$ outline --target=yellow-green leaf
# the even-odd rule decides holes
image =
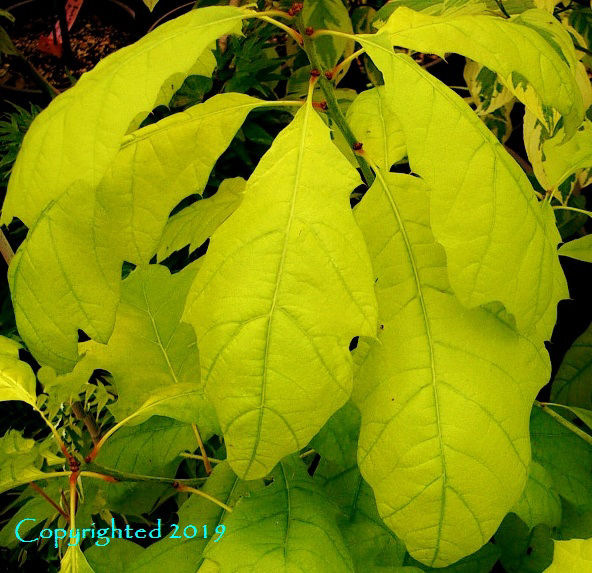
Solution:
[[[567,285],[557,255],[557,244],[561,241],[551,208],[538,203],[531,185],[523,171],[465,102],[447,87],[426,72],[407,56],[393,52],[382,31],[374,36],[357,36],[383,73],[387,92],[397,113],[405,135],[411,169],[423,178],[431,190],[431,225],[436,239],[446,250],[451,286],[461,302],[470,307],[499,300],[514,317],[520,330],[526,332],[535,327],[539,338],[549,339],[556,320],[556,307],[559,300],[568,297]]]
[[[183,209],[171,217],[166,225],[161,238],[157,253],[159,259],[164,259],[174,252],[188,245],[190,252],[196,249],[206,241],[213,233],[236,209],[240,204],[242,200],[246,182],[243,178],[237,177],[223,180],[217,192],[213,196],[206,199],[202,199]]]
[[[468,310],[462,306],[448,284],[445,252],[430,231],[428,195],[424,182],[412,176],[379,172],[376,181],[355,210],[356,219],[365,236],[375,272],[380,325],[379,343],[361,344],[356,351],[358,367],[353,397],[362,415],[358,460],[363,477],[373,488],[380,516],[403,542],[414,558],[431,567],[444,567],[474,552],[488,541],[502,520],[517,501],[525,484],[530,460],[529,414],[536,392],[549,380],[549,361],[542,340],[535,344],[516,332],[499,305]]]
[[[374,336],[376,329],[376,312],[372,271],[364,243],[351,212],[348,197],[359,181],[358,174],[332,144],[329,130],[309,102],[297,113],[292,123],[280,133],[249,179],[242,204],[213,235],[204,263],[190,294],[184,316],[196,329],[206,391],[217,411],[226,444],[229,462],[240,477],[250,479],[265,476],[282,457],[305,446],[332,414],[348,400],[352,383],[352,360],[347,346],[355,335]]]
[[[240,32],[242,20],[250,15],[250,10],[229,6],[215,6],[192,11],[160,26],[134,44],[117,51],[105,58],[91,71],[83,75],[74,87],[60,94],[35,120],[27,133],[13,170],[2,212],[2,223],[8,223],[16,215],[30,228],[48,204],[57,199],[76,181],[83,181],[93,189],[97,187],[107,168],[117,153],[124,135],[137,127],[145,116],[157,105],[167,103],[171,95],[182,83],[200,57],[220,35]]]
[[[363,143],[363,148],[381,168],[388,171],[393,164],[403,159],[406,154],[405,137],[397,117],[383,86],[364,91],[359,94],[348,109],[346,118],[358,141]]]
[[[387,34],[392,45],[400,46],[426,53],[434,53],[444,57],[447,52],[459,53],[483,65],[496,73],[505,86],[521,100],[547,127],[551,133],[559,117],[563,117],[566,131],[571,137],[584,118],[584,105],[576,77],[577,60],[572,40],[568,33],[552,15],[542,10],[529,10],[509,20],[485,14],[447,14],[440,16],[433,16],[402,7],[397,9],[380,30],[380,34]]]
[[[78,544],[69,546],[61,561],[60,573],[94,573],[94,571],[88,563],[79,545]]]
[[[566,541],[554,541],[554,548],[553,561],[550,567],[546,568],[544,573],[582,573],[592,570],[592,539],[574,539]]]
[[[592,263],[592,235],[586,235],[586,236],[578,238],[563,244],[559,250],[559,255],[565,256],[586,262]]]
[[[23,401],[33,406],[36,406],[36,381],[35,376],[29,365],[19,359],[19,351],[20,345],[15,341],[0,335],[0,401],[16,400]]]

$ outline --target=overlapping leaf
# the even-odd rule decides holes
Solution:
[[[557,302],[568,295],[566,281],[560,266],[556,248],[561,239],[556,229],[552,209],[538,203],[526,175],[464,101],[403,54],[395,55],[382,32],[374,36],[357,36],[384,75],[387,92],[397,112],[405,135],[411,169],[424,179],[431,189],[431,224],[436,240],[445,247],[451,286],[461,302],[470,307],[495,301],[501,302],[514,317],[520,330],[526,332],[535,327],[538,338],[549,339],[555,322]]]
[[[444,249],[434,240],[429,225],[428,195],[422,180],[409,176],[377,172],[377,180],[356,208],[356,218],[366,239],[377,278],[376,283],[380,325],[379,344],[360,345],[354,399],[362,414],[358,460],[363,477],[373,488],[381,518],[405,543],[412,556],[429,566],[442,567],[474,552],[487,542],[505,515],[517,501],[525,484],[530,457],[528,419],[532,401],[549,376],[548,357],[541,342],[535,344],[516,332],[499,308],[465,310],[448,286]]]
[[[189,250],[193,251],[205,242],[213,233],[236,209],[242,200],[246,182],[241,177],[223,180],[215,195],[207,199],[201,199],[172,216],[166,225],[160,241],[157,254],[159,259],[164,259],[173,252],[189,244]]]
[[[216,426],[215,416],[203,393],[203,387],[200,381],[199,358],[194,332],[190,325],[180,322],[187,294],[195,276],[196,268],[195,264],[174,275],[161,265],[152,265],[138,268],[123,282],[121,302],[118,309],[114,332],[106,346],[90,341],[82,345],[82,351],[86,354],[83,360],[91,362],[94,368],[103,368],[111,373],[118,392],[118,402],[111,408],[118,420],[142,409],[142,418],[158,413],[171,416],[187,422],[198,422],[212,432]],[[157,400],[165,400],[164,413],[160,411]],[[167,400],[178,400],[178,407],[173,407]],[[175,398],[177,389],[183,396]]]
[[[95,192],[91,187],[76,183],[44,211],[19,250],[10,268],[11,289],[19,331],[38,360],[62,372],[71,370],[78,358],[77,343],[79,328],[97,342],[106,343],[112,331],[118,301],[121,266],[124,260],[137,263],[146,263],[154,253],[170,212],[181,199],[204,188],[213,165],[229,144],[248,112],[266,102],[240,94],[223,94],[132,133],[124,142],[107,174]]]
[[[441,16],[433,16],[403,7],[395,11],[379,32],[389,36],[391,44],[426,53],[434,53],[443,56],[449,52],[459,53],[481,64],[495,72],[508,89],[513,93],[552,131],[559,117],[563,117],[566,132],[571,136],[583,120],[585,109],[576,78],[577,61],[572,41],[568,33],[552,15],[542,10],[529,10],[510,20],[482,14],[448,14]]]
[[[8,223],[16,215],[30,228],[48,204],[57,199],[76,181],[83,181],[92,189],[96,188],[117,152],[125,134],[138,126],[144,117],[158,104],[166,103],[172,94],[182,83],[200,57],[217,38],[224,34],[240,32],[242,20],[251,13],[247,10],[229,6],[206,8],[192,11],[160,26],[134,44],[117,51],[103,60],[90,72],[83,75],[76,85],[59,96],[36,119],[27,133],[12,173],[2,213],[2,223]],[[130,85],[135,85],[139,76],[142,80],[137,89],[130,89]]]
[[[225,438],[230,464],[240,477],[251,479],[265,475],[282,457],[303,447],[328,419],[348,399],[352,382],[352,364],[347,345],[355,335],[375,335],[376,315],[371,268],[361,234],[354,223],[348,196],[360,178],[331,142],[329,130],[308,102],[286,129],[281,132],[249,180],[242,204],[213,235],[204,264],[195,281],[184,316],[196,329],[207,395],[215,406]]]
[[[363,149],[368,152],[378,166],[387,171],[397,162],[404,158],[406,154],[405,137],[395,112],[383,86],[361,92],[352,103],[347,111],[347,120],[358,141],[363,142]]]
[[[216,563],[221,571],[232,573],[243,571],[256,571],[262,573],[274,573],[278,571],[306,571],[312,573],[344,573],[353,572],[353,565],[347,548],[336,524],[337,509],[307,474],[306,467],[298,457],[294,456],[279,463],[272,475],[274,480],[272,484],[240,500],[225,520],[226,532],[220,542],[208,544],[203,557]]]

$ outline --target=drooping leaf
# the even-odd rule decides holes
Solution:
[[[431,567],[444,567],[478,550],[490,538],[505,515],[517,501],[526,482],[530,458],[528,420],[533,398],[549,377],[549,362],[543,345],[518,334],[498,307],[465,309],[451,291],[447,279],[445,253],[430,231],[428,196],[425,184],[418,177],[377,172],[377,180],[355,209],[356,219],[364,233],[377,279],[375,285],[379,308],[379,344],[360,344],[356,351],[358,367],[353,398],[362,415],[358,460],[363,477],[373,488],[381,518],[401,538],[414,558]]]
[[[553,561],[550,567],[546,568],[544,573],[561,573],[582,572],[592,570],[592,539],[575,539],[567,541],[554,541]]]
[[[500,561],[507,573],[541,573],[552,562],[553,544],[548,526],[538,525],[532,530],[514,514],[509,514],[504,520],[495,536],[495,541],[501,552]]]
[[[384,87],[377,87],[360,93],[352,103],[347,112],[346,118],[358,141],[363,142],[363,148],[383,170],[388,171],[392,165],[405,157],[406,151],[404,135],[395,112],[391,106]]]
[[[156,106],[167,102],[189,73],[197,60],[220,35],[240,32],[242,20],[250,14],[249,10],[228,6],[221,6],[194,10],[160,26],[137,42],[114,53],[103,60],[90,72],[84,74],[74,87],[61,94],[38,116],[25,136],[22,149],[14,166],[2,212],[2,223],[8,223],[16,215],[30,228],[50,202],[56,200],[76,181],[82,181],[95,190],[118,150],[124,135],[138,126],[144,117]],[[144,78],[140,83],[135,82],[138,77]]]
[[[122,260],[112,257],[112,247],[95,240],[96,205],[89,187],[76,183],[55,202],[51,203],[41,215],[14,257],[9,268],[8,275],[18,331],[34,356],[41,364],[51,366],[59,372],[71,371],[79,358],[77,348],[79,328],[97,342],[106,343],[112,331],[119,294]]]
[[[590,359],[592,355],[592,325],[574,342],[564,357],[553,383],[551,391],[551,400],[558,403],[585,408],[591,410],[592,406],[592,363]]]
[[[283,456],[304,447],[332,414],[347,401],[351,390],[352,364],[348,344],[355,335],[374,336],[376,320],[371,268],[361,234],[354,223],[348,196],[359,180],[357,173],[332,145],[329,130],[308,102],[296,115],[292,123],[280,133],[249,179],[242,204],[213,235],[205,260],[189,296],[184,318],[196,328],[206,392],[216,409],[227,446],[229,463],[240,477],[251,479],[264,476]]]
[[[551,14],[541,10],[529,10],[510,20],[482,14],[449,14],[441,16],[433,16],[402,7],[395,11],[379,32],[389,36],[391,44],[427,53],[434,53],[444,57],[445,53],[452,52],[461,54],[481,64],[496,73],[505,86],[521,100],[547,127],[551,133],[559,117],[563,117],[565,130],[571,137],[583,119],[585,110],[576,78],[576,56],[570,35]]]
[[[107,345],[103,345],[90,341],[80,346],[85,355],[84,360],[90,360],[94,368],[100,368],[110,371],[118,391],[118,400],[110,409],[119,421],[134,412],[153,396],[155,392],[173,390],[179,384],[194,390],[192,404],[197,407],[201,400],[201,409],[192,410],[187,406],[179,410],[170,408],[170,414],[180,420],[198,423],[212,429],[214,415],[203,394],[203,386],[200,382],[199,355],[193,330],[190,325],[180,322],[187,295],[197,269],[194,263],[173,276],[165,266],[151,265],[136,268],[122,283],[122,298],[118,309],[114,331]]]
[[[565,256],[586,262],[592,263],[592,235],[586,235],[586,236],[578,238],[563,244],[559,249],[559,255]]]
[[[555,323],[557,302],[568,297],[566,282],[560,266],[556,246],[561,241],[555,225],[552,209],[538,203],[526,175],[464,101],[405,55],[394,54],[381,30],[376,36],[357,36],[383,73],[388,94],[398,114],[405,135],[411,169],[424,179],[431,189],[431,224],[436,240],[445,247],[450,284],[463,305],[471,307],[499,300],[515,318],[519,329],[525,333],[535,327],[538,338],[549,339]]]
[[[534,528],[537,524],[543,524],[551,528],[558,526],[561,520],[561,501],[554,487],[552,478],[544,467],[533,461],[530,465],[527,483],[521,497],[518,502],[514,507],[512,511],[518,515],[530,529]]]
[[[29,365],[19,359],[19,351],[20,345],[15,341],[0,335],[0,401],[16,400],[23,401],[33,406],[36,406],[36,381],[35,376]]]
[[[95,573],[92,567],[90,566],[79,545],[68,546],[65,554],[61,561],[60,573]]]
[[[150,11],[152,11],[158,2],[158,0],[143,0],[144,4],[147,6]]]
[[[250,111],[267,103],[263,101],[243,94],[227,93],[217,95],[204,102],[132,133],[124,139],[120,149],[97,190],[97,199],[102,207],[97,225],[99,234],[105,228],[103,241],[110,239],[113,246],[121,245],[121,258],[136,264],[147,263],[155,252],[170,213],[179,202],[190,194],[203,192],[214,164],[226,149]]]
[[[272,473],[274,483],[240,500],[225,520],[226,531],[220,542],[208,544],[204,553],[205,558],[216,563],[222,572],[235,573],[243,570],[270,573],[281,571],[306,571],[312,573],[346,573],[354,570],[348,550],[336,524],[337,509],[308,475],[305,466],[297,455],[281,461]]]
[[[217,192],[211,197],[207,199],[202,199],[183,209],[171,217],[167,223],[161,238],[157,253],[159,259],[164,259],[174,252],[188,245],[190,252],[202,245],[213,233],[236,209],[241,203],[246,183],[244,179],[238,178],[226,179],[221,183]]]
[[[580,511],[592,509],[592,474],[589,470],[592,465],[592,446],[539,408],[534,408],[531,417],[531,438],[533,459],[545,468],[552,478],[556,491],[571,504]]]
[[[315,29],[329,29],[351,34],[353,30],[348,11],[342,0],[308,0],[303,4],[302,20],[305,27],[311,27]],[[335,36],[325,36],[318,38],[317,49],[320,59],[326,69],[332,69],[343,56],[347,56],[353,52],[353,41],[346,38]]]

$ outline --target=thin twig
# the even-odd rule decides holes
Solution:
[[[181,452],[179,455],[184,458],[190,459],[194,459],[204,461],[204,456],[197,454],[190,453],[186,452]],[[216,464],[224,462],[224,460],[222,460],[215,458],[210,457],[206,458],[208,459],[210,463]]]
[[[198,489],[180,484],[175,486],[176,489],[181,492],[191,493],[202,497],[214,503],[225,510],[229,512],[233,511],[231,507],[212,496]]]
[[[0,252],[2,256],[9,266],[14,256],[14,251],[11,246],[3,230],[0,228]]]
[[[69,515],[50,497],[46,494],[44,490],[37,485],[37,484],[33,482],[29,482],[30,487],[34,489],[38,493],[56,509],[66,520],[68,523],[70,520]]]
[[[204,465],[207,475],[210,475],[212,471],[212,468],[206,452],[205,447],[196,424],[192,424],[192,428],[202,455]]]
[[[71,403],[72,411],[77,419],[82,421],[87,429],[92,440],[95,446],[98,442],[100,435],[99,431],[93,418],[89,413],[85,411],[83,406],[80,401],[76,401]]]

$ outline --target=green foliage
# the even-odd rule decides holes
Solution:
[[[111,539],[108,544],[42,545],[66,573],[240,572],[489,573],[496,567],[511,573],[587,570],[592,532],[592,345],[589,329],[571,346],[545,398],[552,371],[547,350],[561,300],[570,297],[558,255],[592,263],[586,194],[592,167],[587,8],[553,1],[403,0],[363,3],[307,0],[302,7],[286,3],[200,7],[159,27],[134,44],[110,55],[40,113],[20,109],[0,125],[1,170],[12,170],[1,220],[6,225],[16,216],[28,229],[14,257],[1,240],[18,333],[8,326],[0,338],[0,401],[7,407],[20,402],[45,429],[33,432],[11,429],[0,437],[0,491],[15,494],[3,515],[0,544],[15,552],[14,526],[26,517],[36,518],[21,533],[59,527],[163,526],[162,539]],[[445,56],[458,53],[466,85],[450,87],[427,71],[425,55]],[[199,534],[175,538],[170,525],[199,527]]]

